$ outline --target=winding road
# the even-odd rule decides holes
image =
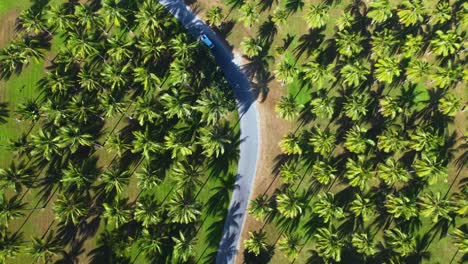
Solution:
[[[179,0],[158,0],[174,17],[178,19],[193,36],[198,39],[201,31],[207,35],[215,46],[211,51],[217,63],[224,73],[225,77],[230,84],[234,91],[237,101],[240,118],[240,154],[236,179],[219,247],[216,259],[216,263],[222,264],[227,263],[234,263],[240,243],[240,238],[245,219],[246,211],[251,192],[253,188],[254,179],[256,174],[256,166],[258,158],[259,135],[258,118],[258,114],[256,104],[256,100],[251,90],[250,82],[240,68],[233,60],[233,56],[229,48],[225,46],[223,41],[187,7],[183,1]]]

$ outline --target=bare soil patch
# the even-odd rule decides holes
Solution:
[[[0,18],[1,23],[0,24],[0,48],[4,48],[10,41],[14,35],[15,33],[15,21],[19,14],[19,12],[15,10],[10,11]]]

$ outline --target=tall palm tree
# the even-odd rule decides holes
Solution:
[[[145,124],[153,124],[159,119],[160,115],[159,111],[156,107],[156,102],[155,98],[149,96],[145,96],[143,97],[138,97],[136,101],[135,107],[134,114],[139,122],[139,123],[142,127]]]
[[[24,216],[23,210],[25,209],[26,204],[21,202],[21,201],[17,195],[13,196],[14,197],[8,198],[4,193],[0,193],[0,221],[1,225],[7,228],[10,221],[17,219],[23,216]]]
[[[76,23],[87,31],[91,32],[91,31],[96,29],[101,28],[101,27],[103,23],[102,18],[98,13],[94,12],[90,6],[82,4],[79,4],[75,6],[74,14],[76,18]]]
[[[448,21],[452,18],[452,7],[449,2],[443,1],[438,1],[438,2],[435,8],[430,15],[430,23],[435,25],[439,24],[443,24]]]
[[[138,67],[133,69],[133,71],[134,81],[141,84],[143,87],[145,91],[154,91],[156,88],[160,88],[161,82],[161,81],[157,76],[157,75],[151,72],[147,69],[143,67]]]
[[[221,7],[217,6],[213,6],[207,11],[206,16],[206,20],[210,26],[220,27],[223,21],[224,15]]]
[[[460,48],[462,39],[461,38],[457,33],[452,30],[448,30],[444,33],[442,30],[438,30],[435,32],[438,36],[430,42],[432,49],[433,52],[437,55],[441,56],[446,57],[449,55],[455,54]]]
[[[418,54],[420,54],[424,46],[424,42],[423,37],[422,35],[414,35],[410,34],[406,36],[406,39],[402,47],[402,55],[406,58],[411,58]]]
[[[78,165],[71,163],[66,168],[62,169],[62,177],[60,181],[67,190],[72,191],[82,191],[87,190],[97,177],[99,173],[98,169],[93,166],[89,166],[86,161],[82,164]]]
[[[303,105],[298,103],[296,100],[294,95],[290,94],[281,97],[279,101],[275,106],[275,110],[279,117],[286,120],[291,121],[297,118],[304,107]]]
[[[281,251],[291,260],[292,260],[296,259],[299,255],[301,247],[302,249],[303,244],[301,241],[301,237],[295,234],[289,233],[287,235],[283,235],[279,241],[278,242],[278,246],[280,250]]]
[[[337,170],[333,167],[327,163],[323,161],[319,161],[314,163],[311,173],[313,178],[323,185],[328,185],[336,176],[336,174]]]
[[[37,157],[44,157],[45,159],[51,161],[52,157],[59,153],[59,139],[53,136],[51,132],[40,129],[36,135],[31,135],[31,141],[33,144],[33,148],[30,155]]]
[[[319,216],[323,221],[325,223],[331,222],[331,220],[338,220],[343,219],[346,215],[342,207],[338,205],[333,193],[327,192],[319,195],[316,201],[312,206],[313,212]]]
[[[194,247],[196,243],[197,240],[195,236],[188,236],[184,235],[180,230],[179,232],[179,236],[178,238],[174,237],[171,238],[174,242],[174,250],[173,254],[175,259],[179,259],[183,261],[183,262],[187,262],[190,258],[194,256],[195,252],[194,251]]]
[[[379,104],[380,106],[379,111],[384,117],[389,119],[392,120],[396,118],[402,111],[403,113],[403,108],[400,106],[401,104],[398,99],[399,98],[394,98],[390,96],[386,96],[379,100]]]
[[[463,74],[463,70],[461,66],[462,65],[453,65],[451,61],[449,60],[446,65],[445,65],[441,67],[435,67],[435,71],[433,72],[431,76],[436,87],[442,88],[446,88],[449,87],[457,82],[462,79]]]
[[[403,196],[395,196],[391,194],[387,196],[387,200],[385,204],[385,208],[387,209],[388,213],[392,214],[395,218],[399,218],[402,217],[406,220],[408,220],[414,217],[418,217],[418,211],[415,200],[402,195]]]
[[[266,232],[262,231],[255,231],[253,232],[249,232],[249,239],[245,240],[244,241],[244,247],[246,251],[255,255],[256,256],[260,255],[261,251],[265,251],[268,249],[268,245],[266,242]]]
[[[423,22],[425,13],[425,9],[422,1],[420,0],[407,0],[402,2],[401,7],[397,12],[399,19],[400,23],[404,24],[406,27],[414,25]]]
[[[202,168],[197,164],[193,164],[186,161],[181,161],[183,162],[178,162],[173,166],[172,171],[172,175],[178,189],[182,191],[193,191],[202,184],[201,178],[203,174]]]
[[[309,143],[313,148],[314,153],[319,153],[323,156],[329,155],[334,148],[335,148],[336,136],[329,130],[328,129],[324,131],[319,127],[316,126],[312,131],[311,135],[310,133]]]
[[[344,146],[351,152],[357,154],[361,154],[365,152],[367,148],[368,145],[373,146],[375,146],[375,142],[373,140],[365,138],[365,135],[367,131],[367,128],[361,127],[357,125],[355,125],[346,133]]]
[[[241,15],[240,15],[239,19],[243,22],[245,26],[251,28],[252,24],[258,22],[259,20],[260,15],[257,9],[257,4],[253,1],[248,1],[243,4],[242,5],[239,10]]]
[[[115,25],[116,27],[120,27],[127,22],[126,13],[126,9],[120,6],[121,1],[115,0],[103,0],[102,2],[102,6],[98,11],[102,17],[103,17],[106,28],[110,28]]]
[[[176,89],[171,89],[170,93],[166,93],[160,97],[163,102],[164,102],[164,106],[166,110],[164,113],[168,118],[176,117],[180,119],[185,119],[190,117],[192,112],[192,108],[190,95],[186,93],[181,90],[180,92]]]
[[[302,72],[304,75],[304,79],[310,81],[313,86],[319,88],[317,89],[322,89],[325,83],[333,83],[336,79],[334,75],[333,70],[335,66],[334,64],[322,65],[313,61],[310,61],[303,66]]]
[[[63,33],[67,30],[71,29],[74,25],[74,16],[69,14],[69,12],[64,4],[51,4],[47,10],[46,9],[45,16],[47,21],[47,25],[50,29],[58,31],[59,33]]]
[[[141,170],[135,173],[138,181],[137,186],[143,191],[151,190],[153,188],[159,185],[163,179],[165,175],[165,171],[159,168],[155,168],[151,162],[146,162]]]
[[[301,139],[298,135],[291,133],[287,134],[289,135],[284,136],[281,140],[279,144],[282,151],[284,153],[288,155],[301,155],[302,153]]]
[[[126,86],[128,82],[128,77],[130,70],[130,64],[129,64],[120,65],[112,63],[114,64],[105,64],[104,69],[101,73],[104,82],[111,87],[112,90],[117,90],[122,88]]]
[[[432,129],[428,128],[423,129],[422,127],[417,127],[410,136],[411,141],[409,143],[410,148],[416,151],[421,151],[430,152],[436,150],[443,145],[443,138],[436,134]]]
[[[4,263],[8,263],[7,260],[11,258],[15,258],[22,250],[23,246],[22,235],[21,233],[14,233],[11,236],[7,230],[0,232],[0,262]]]
[[[393,151],[397,151],[403,149],[407,146],[408,143],[398,130],[393,128],[389,128],[377,136],[378,141],[377,145],[378,149],[384,152],[388,153]]]
[[[71,32],[66,33],[69,35],[67,39],[66,46],[71,52],[74,58],[78,60],[85,60],[86,58],[93,57],[99,53],[98,48],[98,43],[87,34],[83,32],[77,33]]]
[[[388,186],[392,186],[393,184],[400,183],[407,183],[411,178],[411,176],[407,170],[397,161],[393,158],[391,157],[386,159],[385,163],[379,163],[378,166],[378,175]]]
[[[363,65],[358,61],[357,60],[352,63],[349,63],[344,66],[340,71],[340,73],[343,79],[343,84],[349,87],[358,87],[364,82],[367,80],[367,77],[370,73],[369,69],[364,65]]]
[[[143,59],[143,64],[153,63],[157,63],[166,53],[168,48],[166,43],[165,43],[159,38],[152,37],[148,35],[143,34],[136,45],[135,45],[139,50]]]
[[[33,183],[32,178],[33,180],[33,171],[20,162],[18,165],[14,162],[11,162],[9,168],[0,168],[0,181],[2,190],[13,189],[17,193],[21,193],[23,186],[31,187]]]
[[[33,258],[36,263],[42,260],[42,263],[51,263],[53,258],[59,254],[62,250],[58,240],[54,236],[54,232],[49,232],[47,236],[41,238],[36,236],[32,237],[32,243],[30,247],[28,252]]]
[[[351,118],[351,120],[356,121],[360,120],[364,117],[365,117],[368,111],[368,106],[370,103],[370,99],[368,93],[359,93],[355,92],[350,96],[346,97],[346,99],[345,103],[343,107],[344,113],[347,117]]]
[[[190,193],[178,191],[173,198],[171,198],[167,205],[168,211],[169,209],[168,216],[172,223],[176,223],[187,224],[192,223],[198,220],[198,219],[201,214],[201,206]]]
[[[211,128],[201,128],[200,133],[199,142],[203,149],[203,153],[208,157],[218,157],[224,154],[227,148],[229,148],[232,141],[230,136],[225,128],[221,126],[215,126]]]
[[[129,184],[130,180],[130,172],[125,170],[120,169],[116,166],[113,166],[105,171],[102,175],[101,179],[104,185],[104,189],[107,194],[115,192],[118,194],[122,194],[123,191],[125,187]]]
[[[192,62],[194,53],[198,47],[198,43],[188,38],[189,37],[185,34],[179,34],[176,38],[172,38],[170,41],[170,48],[173,52],[172,55],[176,58],[182,61],[187,62]]]
[[[287,9],[281,7],[277,7],[275,10],[271,19],[275,24],[277,26],[284,26],[287,22],[288,16],[289,18],[289,13]]]
[[[157,36],[159,34],[164,34],[164,27],[167,22],[166,20],[161,18],[167,17],[163,6],[154,1],[150,0],[145,0],[139,7],[138,11],[135,15],[138,25],[138,29],[141,33],[141,35],[153,36]]]
[[[318,255],[326,259],[329,259],[336,262],[341,262],[341,251],[345,244],[344,240],[342,239],[333,226],[332,225],[330,229],[326,228],[321,228],[317,229],[317,231],[314,235],[316,242],[316,248]]]
[[[377,0],[371,2],[369,8],[370,6],[368,13],[367,11],[367,16],[371,18],[372,20],[372,24],[376,22],[378,23],[382,23],[393,16],[392,7],[389,0]]]
[[[282,82],[282,85],[288,84],[292,83],[298,72],[298,70],[296,66],[294,61],[292,59],[284,58],[277,64],[277,68],[274,71],[275,75],[278,80]]]
[[[311,108],[312,106],[311,112],[317,116],[317,117],[325,119],[330,119],[333,117],[335,105],[335,97],[325,95],[321,95],[312,99],[310,102]]]
[[[318,3],[320,4],[311,4],[309,5],[307,10],[305,16],[306,21],[310,28],[320,28],[326,25],[329,15],[328,11],[329,9],[328,5],[327,5],[323,3]]]
[[[87,146],[92,146],[94,142],[94,138],[91,134],[81,131],[81,127],[77,126],[72,126],[70,125],[65,127],[61,127],[59,131],[59,137],[58,135],[59,141],[58,146],[63,149],[69,150],[71,153],[75,153],[80,147]]]
[[[442,218],[449,220],[451,219],[450,212],[451,214],[451,207],[450,202],[442,197],[441,196],[440,192],[435,193],[429,192],[431,193],[426,193],[422,195],[419,199],[418,205],[420,206],[420,214],[425,217],[430,217],[433,223],[437,223],[441,217]]]
[[[201,119],[205,122],[210,126],[215,125],[219,120],[228,116],[228,114],[234,110],[236,106],[235,101],[230,98],[226,94],[222,89],[218,89],[218,87],[214,87],[213,89],[206,90],[202,92],[201,96],[197,99],[196,104],[193,108],[201,113]]]
[[[336,21],[336,25],[338,29],[338,31],[343,31],[341,30],[349,29],[353,26],[355,22],[355,18],[352,13],[353,12],[348,11],[344,11],[337,19]]]
[[[107,39],[107,49],[106,54],[111,58],[112,62],[118,63],[119,64],[128,61],[132,56],[132,52],[133,44],[134,46],[133,40],[129,40],[128,38],[119,36],[114,36],[112,37]]]
[[[358,193],[355,194],[355,198],[350,204],[350,210],[354,215],[356,217],[362,217],[362,221],[366,221],[370,219],[376,214],[377,206],[372,200],[371,198],[361,195]]]
[[[130,145],[124,142],[122,138],[119,134],[111,134],[108,138],[104,145],[108,153],[115,153],[118,157],[122,157],[123,153],[129,149]]]
[[[399,67],[399,61],[397,58],[385,57],[384,58],[380,58],[375,65],[376,69],[375,70],[375,77],[376,77],[378,81],[388,83],[388,84],[392,83],[395,77],[399,77],[401,73],[401,71]]]
[[[151,155],[155,153],[157,153],[163,149],[163,146],[159,143],[155,141],[153,133],[151,133],[147,126],[144,131],[145,132],[139,131],[134,131],[133,134],[135,138],[132,142],[132,153],[141,153],[141,154],[147,161],[151,159]]]
[[[116,228],[118,228],[131,220],[131,217],[132,211],[128,204],[126,199],[123,199],[116,197],[114,201],[111,203],[103,203],[104,213],[103,211],[103,216],[106,220],[108,224],[113,226]]]
[[[290,190],[286,190],[284,193],[278,194],[276,198],[277,208],[278,211],[283,217],[292,219],[297,217],[299,216],[304,212],[306,204],[302,201],[302,197],[298,196],[294,192]]]
[[[25,31],[28,34],[34,34],[36,35],[45,31],[47,31],[46,20],[44,17],[42,12],[36,11],[32,9],[27,9],[22,11],[18,17],[18,28]]]
[[[429,75],[431,69],[430,64],[426,61],[424,60],[414,59],[409,62],[409,63],[406,69],[406,74],[407,80],[408,80],[413,83],[416,84],[423,80],[423,79]]]
[[[98,99],[99,99],[99,110],[103,112],[104,116],[104,117],[111,118],[115,117],[124,113],[125,113],[127,106],[127,102],[113,96],[111,92],[106,92],[108,91],[101,93]]]
[[[435,155],[431,154],[429,155],[423,153],[421,159],[418,159],[415,161],[413,166],[415,170],[418,177],[427,179],[427,182],[431,185],[435,184],[440,181],[447,182],[448,180],[448,171],[447,167],[442,160]]]
[[[446,93],[443,97],[439,99],[438,110],[442,113],[447,116],[455,116],[461,109],[461,101],[458,97],[451,93]]]
[[[468,233],[465,226],[465,228],[459,227],[461,228],[455,228],[452,233],[452,235],[454,239],[455,240],[454,245],[457,246],[460,251],[461,252],[466,254],[468,251]]]
[[[172,152],[171,158],[174,159],[179,158],[183,158],[187,156],[192,155],[194,148],[192,143],[183,140],[182,133],[178,133],[173,131],[169,131],[167,135],[164,137],[165,141],[165,147]]]
[[[247,57],[252,58],[259,55],[263,48],[259,40],[260,39],[258,39],[254,37],[245,37],[240,44],[241,49],[242,51]]]
[[[363,47],[362,42],[365,38],[359,33],[349,32],[348,30],[344,30],[342,31],[337,33],[338,37],[335,40],[338,50],[339,54],[340,54],[346,57],[352,57],[358,54],[363,51]]]
[[[269,195],[264,194],[263,195],[259,195],[254,199],[250,201],[250,204],[248,210],[249,214],[257,220],[259,221],[263,221],[273,210],[273,209],[270,205],[270,200],[268,196]]]
[[[288,162],[283,164],[282,164],[280,168],[280,177],[285,184],[293,184],[297,181],[300,176],[296,168],[296,165],[292,162]]]
[[[88,122],[91,118],[95,118],[97,114],[97,110],[95,104],[93,104],[94,100],[87,94],[83,93],[76,96],[73,96],[71,100],[68,104],[67,112],[69,117],[73,120],[79,124],[84,124]]]
[[[372,256],[376,255],[379,251],[379,248],[377,247],[377,243],[373,240],[369,234],[365,233],[353,233],[352,236],[351,243],[358,253],[363,254],[366,256]]]
[[[398,228],[389,229],[384,231],[385,235],[385,240],[387,244],[392,250],[398,254],[403,257],[408,256],[412,254],[416,251],[416,242],[415,238],[410,234],[412,233],[407,233],[402,231]]]
[[[136,204],[134,215],[134,219],[139,222],[144,228],[148,228],[149,226],[158,224],[161,220],[160,210],[160,206],[157,202],[154,197],[146,195],[140,198]]]
[[[157,232],[150,232],[148,229],[144,228],[138,242],[140,249],[148,256],[152,256],[155,254],[160,254],[163,252],[162,249],[163,243],[166,241],[163,241],[167,238],[158,234],[154,234]]]
[[[55,201],[53,206],[53,210],[56,218],[67,225],[71,223],[77,225],[84,217],[88,215],[90,206],[80,195],[73,194],[71,195],[60,195]]]
[[[374,178],[374,172],[368,160],[365,156],[359,155],[356,160],[352,159],[347,159],[345,176],[349,181],[349,185],[354,187],[358,187],[361,191],[366,190],[370,186],[371,182]]]
[[[396,47],[399,43],[399,40],[395,36],[395,32],[386,28],[384,30],[376,32],[371,38],[372,51],[371,58],[375,60],[375,59],[388,57],[392,56]]]

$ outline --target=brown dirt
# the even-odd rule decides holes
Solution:
[[[1,23],[0,24],[0,48],[4,48],[10,40],[11,40],[15,33],[15,21],[19,14],[19,12],[15,10],[10,11],[0,18]]]

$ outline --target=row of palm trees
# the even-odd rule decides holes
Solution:
[[[16,106],[15,113],[17,120],[29,128],[26,134],[11,142],[9,148],[15,156],[10,166],[0,170],[0,182],[4,191],[0,203],[0,259],[4,261],[24,253],[29,253],[35,260],[49,263],[61,256],[62,260],[75,259],[82,253],[80,246],[88,239],[97,239],[97,247],[87,254],[91,263],[134,263],[142,254],[148,262],[173,261],[186,262],[194,258],[197,235],[207,217],[223,219],[228,197],[224,195],[231,189],[230,168],[237,159],[237,137],[233,112],[236,106],[232,92],[219,69],[208,55],[209,51],[186,34],[180,24],[168,14],[156,0],[128,1],[104,0],[83,4],[74,2],[27,9],[18,16],[18,37],[9,46],[0,51],[1,78],[6,79],[21,72],[29,64],[47,60],[46,74],[38,83],[38,97]],[[30,241],[23,239],[22,227],[28,224],[31,214],[37,209],[51,209],[56,219],[42,235],[32,236]],[[59,43],[56,54],[51,59],[48,50],[52,39]],[[200,243],[210,243],[210,251],[215,251],[216,235]],[[215,232],[223,227],[221,221],[208,227]],[[134,188],[132,182],[136,183],[138,193],[135,198],[127,194]],[[106,224],[102,232],[97,232],[99,225],[103,220]],[[199,257],[212,258],[209,250]],[[38,200],[37,205],[31,205],[30,199]],[[209,181],[213,189],[204,188]]]
[[[259,21],[258,34],[245,37],[239,46],[253,64],[264,67],[256,72],[271,71],[288,91],[277,103],[275,110],[280,118],[296,122],[298,127],[283,137],[279,144],[283,154],[278,157],[277,172],[282,184],[271,196],[262,194],[252,200],[249,211],[252,217],[265,224],[260,230],[252,231],[244,242],[247,255],[259,263],[267,263],[276,247],[293,262],[326,262],[417,263],[426,255],[430,257],[429,246],[439,238],[452,242],[459,250],[455,253],[466,254],[468,231],[462,219],[466,218],[466,204],[468,189],[461,178],[466,164],[466,131],[459,131],[453,117],[461,113],[466,100],[461,92],[466,85],[465,44],[468,5],[462,1],[435,1],[433,7],[423,1],[411,0],[395,4],[388,0],[362,1],[350,1],[344,9],[330,2],[308,3],[304,1],[287,1],[276,4],[270,11],[266,2],[248,1],[231,1],[233,8],[238,7],[239,20],[251,29]],[[303,19],[310,29],[292,45],[271,46],[276,42],[262,31],[267,25],[273,25],[269,32],[274,36],[291,19]],[[265,233],[274,225],[280,234]],[[330,30],[334,32],[327,40],[324,33]],[[340,13],[337,19],[330,15],[336,12]]]

